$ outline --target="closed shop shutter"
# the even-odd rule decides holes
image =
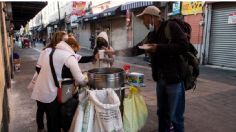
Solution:
[[[79,32],[77,38],[78,36],[77,40],[78,39],[81,46],[84,47],[90,48],[91,43],[89,39],[91,35],[90,28],[90,23],[84,23],[84,25],[80,27]]]
[[[236,24],[228,24],[228,17],[230,13],[235,12],[236,12],[236,3],[224,3],[221,2],[213,4],[212,13],[211,29],[210,36],[209,55],[209,64],[211,64],[219,66],[223,66],[227,67],[236,68]]]

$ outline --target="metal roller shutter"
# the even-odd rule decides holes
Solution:
[[[228,23],[228,17],[230,13],[235,12],[236,12],[236,3],[224,3],[221,2],[213,4],[211,28],[210,38],[209,57],[209,64],[234,68],[236,68],[236,24],[232,25]]]

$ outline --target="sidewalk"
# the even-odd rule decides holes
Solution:
[[[187,91],[186,94],[185,132],[236,132],[236,124],[235,126],[236,118],[236,72],[210,68],[203,66],[201,68],[201,73],[195,92]],[[10,117],[11,115],[10,124],[10,132],[36,132],[36,120],[35,122],[36,105],[35,101],[30,99],[30,92],[26,88],[33,75],[34,71],[34,66],[38,57],[40,50],[30,49],[17,49],[21,56],[22,60],[22,68],[20,72],[15,74],[12,87],[8,92],[9,96],[10,108]],[[138,58],[125,58],[123,61],[119,60],[115,61],[114,67],[121,67],[126,63],[140,62],[140,63],[135,63],[131,65],[132,71],[140,72],[145,74],[145,81],[146,87],[142,88],[142,93],[145,98],[148,108],[149,112],[149,116],[146,124],[140,132],[152,132],[157,131],[158,127],[158,120],[156,114],[156,106],[155,83],[152,79],[151,74],[151,68],[147,66],[142,64]],[[80,64],[81,69],[88,70],[92,68],[92,64]],[[83,55],[88,55],[91,53],[82,48],[80,53]]]

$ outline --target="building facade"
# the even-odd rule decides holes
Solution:
[[[204,44],[203,51],[203,60],[202,60],[204,64],[214,65],[216,66],[232,68],[236,69],[236,7],[236,2],[211,2],[213,3],[208,3],[206,4],[205,17],[205,25],[203,39]]]

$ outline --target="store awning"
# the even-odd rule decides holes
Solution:
[[[105,10],[101,13],[100,14],[101,17],[111,16],[116,14],[116,10],[117,12],[121,6],[114,6],[116,7],[109,8]]]
[[[144,7],[148,6],[153,5],[154,2],[150,1],[140,1],[138,2],[129,2],[122,5],[121,8],[122,12],[123,10],[127,10],[137,8]]]
[[[31,2],[15,1],[16,2],[11,2],[12,6],[13,19],[13,23],[15,27],[15,30],[19,30],[22,24],[24,27],[30,19],[31,19],[47,5],[47,2],[39,2],[35,1]]]
[[[59,20],[57,19],[56,21],[50,22],[47,26],[47,27],[57,25],[59,24]]]
[[[99,18],[100,17],[100,13],[96,13],[98,14],[90,14],[83,17],[83,20],[86,21],[95,20]]]
[[[37,29],[38,32],[42,31],[43,27],[41,26],[40,25]]]

